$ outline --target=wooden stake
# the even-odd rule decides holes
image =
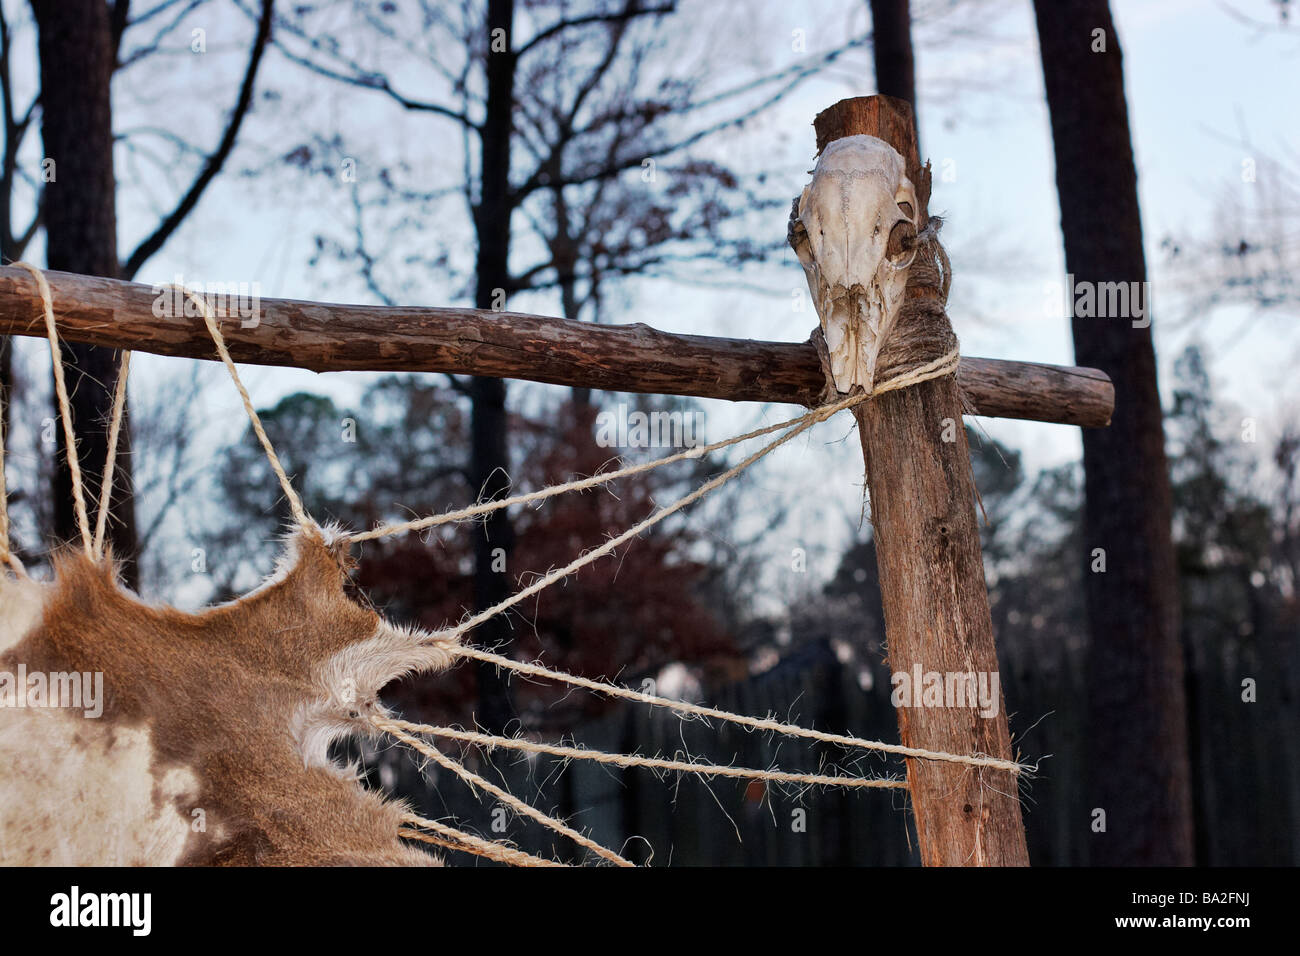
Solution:
[[[885,620],[889,664],[893,675],[906,675],[915,702],[921,702],[921,687],[914,686],[916,675],[971,673],[991,677],[999,675],[975,510],[975,494],[957,380],[948,376],[882,395],[855,409],[865,458]],[[1005,771],[988,772],[930,761],[908,760],[908,781],[924,865],[1029,865],[1016,780]],[[981,716],[977,708],[918,706],[897,708],[903,745],[957,753],[1013,758],[999,680],[996,716]],[[887,141],[905,158],[910,177],[917,186],[924,226],[929,177],[920,170],[911,107],[905,102],[887,96],[846,99],[820,114],[815,121],[818,150],[840,137],[864,133]]]

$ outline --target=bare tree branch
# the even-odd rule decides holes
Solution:
[[[322,50],[320,42],[299,29],[292,22],[277,16],[276,23],[304,41],[316,52],[325,53],[343,61],[350,72],[343,72],[336,68],[319,63],[290,49],[278,40],[273,41],[277,50],[289,60],[320,75],[350,85],[383,93],[407,110],[427,112],[454,120],[469,129],[478,130],[478,126],[468,115],[438,103],[413,99],[397,91],[384,74],[366,70],[361,66],[334,53]]]
[[[122,70],[140,62],[159,50],[163,39],[190,13],[208,1],[206,0],[169,0],[147,11],[139,17],[123,22],[118,33],[118,25],[115,19],[112,24],[114,30],[113,43],[115,69]],[[136,49],[124,60],[120,58],[120,44],[123,34],[128,27],[138,25],[183,3],[184,7],[154,34],[153,39]],[[110,16],[114,19],[117,15],[118,11],[115,7]]]
[[[37,209],[26,229],[18,236],[10,239],[11,249],[10,254],[15,260],[21,257],[39,229],[44,223],[44,192],[37,195]]]
[[[121,267],[122,278],[131,279],[143,264],[159,250],[197,205],[204,191],[221,170],[233,149],[241,126],[251,104],[257,75],[271,32],[274,0],[262,0],[262,11],[240,92],[219,145],[206,161],[191,186],[172,211],[147,238],[140,243]]]
[[[744,112],[698,130],[682,139],[638,151],[619,159],[592,166],[573,174],[555,179],[547,164],[540,164],[522,185],[512,192],[512,198],[515,205],[539,188],[557,188],[588,183],[613,177],[626,170],[638,167],[648,158],[660,158],[686,148],[721,131],[741,125],[781,100],[826,64],[833,62],[846,52],[864,44],[868,38],[859,36],[810,62],[750,82],[687,106],[677,112],[696,110],[761,87],[777,79],[789,77],[788,81],[768,97]],[[620,114],[616,117],[605,116],[600,119],[602,125],[614,119],[629,118],[635,114]],[[585,128],[574,135],[592,132],[592,128]]]
[[[37,186],[37,210],[29,227],[18,236],[13,233],[12,216],[13,189],[18,173],[18,155],[39,102],[39,93],[30,103],[20,119],[16,118],[13,106],[11,63],[11,40],[8,23],[0,7],[0,104],[5,140],[3,155],[0,159],[0,250],[8,260],[20,258],[43,220],[43,191]]]
[[[594,14],[561,20],[540,32],[514,51],[515,57],[522,57],[534,48],[570,28],[600,23],[624,24],[632,18],[650,15],[657,16],[676,12],[676,2],[673,0],[661,6],[643,8],[639,6],[640,0],[629,0],[628,6],[620,12]]]

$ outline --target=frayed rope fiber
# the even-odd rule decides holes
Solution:
[[[424,818],[414,814],[405,814],[401,821],[420,829],[399,829],[398,833],[402,838],[420,840],[448,848],[470,853],[513,866],[530,867],[564,867],[568,864],[538,857],[505,844],[484,839],[442,823]],[[420,832],[421,829],[432,831],[436,837]]]
[[[561,821],[535,808],[466,768],[462,764],[421,740],[405,732],[406,727],[398,722],[374,717],[375,725],[423,755],[456,774],[472,788],[479,788],[491,794],[516,811],[567,837],[579,845],[620,866],[629,867],[635,865],[619,855],[569,827]]]
[[[72,416],[52,302],[52,294],[44,273],[27,262],[16,262],[16,266],[26,269],[35,279],[43,307],[48,341],[50,346],[55,388],[65,440],[67,461],[71,478],[75,514],[82,541],[83,549],[88,557],[94,558],[93,540],[91,535],[75,434],[73,429]]]
[[[93,538],[90,531],[83,481],[52,300],[52,294],[44,273],[29,263],[17,261],[15,265],[26,269],[35,278],[42,304],[47,336],[50,346],[57,401],[67,449],[66,455],[72,482],[74,509],[85,552],[91,558],[102,558],[111,502],[114,474],[125,407],[131,355],[129,350],[120,351],[120,366],[115,386],[107,440],[107,451],[101,483],[96,526]],[[0,505],[0,530],[3,534],[3,556],[7,559],[11,552],[8,537],[8,517]],[[0,494],[4,492],[2,466],[0,468]],[[0,447],[4,437],[0,432]]]
[[[385,718],[371,718],[375,726],[404,740],[415,740],[403,732],[417,733],[457,740],[491,749],[500,748],[560,757],[566,759],[579,759],[626,768],[642,768],[699,775],[759,780],[772,783],[876,789],[905,789],[907,785],[903,779],[796,773],[776,770],[762,770],[692,761],[686,761],[607,752],[571,746],[533,742],[522,738],[491,735],[454,728],[417,724]]]

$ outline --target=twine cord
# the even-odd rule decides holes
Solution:
[[[663,507],[627,530],[561,568],[551,572],[532,584],[454,627],[437,633],[435,637],[441,639],[456,640],[479,625],[615,550],[621,545],[703,497],[716,488],[728,482],[760,459],[837,411],[863,402],[871,396],[861,393],[811,412],[798,420],[796,426],[750,455],[738,464],[711,479],[670,505]]]
[[[558,681],[608,696],[672,710],[691,715],[745,726],[755,730],[910,758],[936,760],[1007,771],[1015,774],[1030,771],[1034,768],[1016,762],[984,755],[969,756],[867,740],[853,736],[828,733],[780,721],[737,714],[698,704],[651,695],[610,683],[576,676],[537,665],[516,661],[498,654],[468,646],[449,648],[456,655],[493,664],[500,668],[533,677]]]
[[[76,518],[86,556],[94,559],[94,553],[85,500],[82,476],[77,450],[77,445],[72,422],[72,414],[67,389],[50,288],[43,272],[30,264],[22,261],[13,264],[27,270],[35,279],[42,302],[48,340],[50,346],[56,395],[65,438],[66,454],[71,480]]]
[[[403,731],[453,739],[489,748],[500,748],[572,759],[580,759],[627,768],[638,768],[689,773],[697,775],[760,780],[765,782],[853,788],[886,789],[906,789],[905,779],[861,777],[845,775],[809,774],[772,770],[763,770],[732,766],[608,752],[564,745],[539,743],[516,737],[506,737],[452,728],[418,724],[386,718],[370,718],[376,726],[396,736]]]
[[[412,814],[404,814],[401,822],[434,832],[445,839],[431,839],[417,830],[399,829],[399,835],[405,838],[420,839],[446,847],[452,841],[450,848],[467,852],[510,865],[536,867],[567,867],[565,863],[541,858],[502,843],[487,840],[445,824]]]
[[[666,457],[558,485],[551,485],[535,491],[477,504],[472,506],[395,524],[381,524],[370,530],[349,535],[348,541],[361,542],[410,531],[418,531],[448,523],[469,520],[503,508],[537,502],[571,491],[583,491],[684,460],[699,458],[717,450],[794,426],[801,421],[803,417],[766,426],[741,435],[702,446],[697,446]]]
[[[104,556],[104,541],[111,503],[112,487],[121,426],[123,419],[126,400],[131,354],[130,350],[123,350],[121,354],[119,374],[116,384],[109,431],[107,452],[101,488],[93,546],[94,554],[100,557]]]
[[[236,386],[251,424],[280,483],[295,519],[303,531],[314,537],[320,538],[320,530],[314,521],[308,516],[279,459],[237,371],[222,334],[219,329],[212,309],[203,296],[182,286],[171,284],[171,288],[178,289],[200,308],[206,326],[214,342],[219,356]]]
[[[537,809],[468,769],[459,762],[419,739],[407,733],[401,724],[381,718],[372,718],[372,722],[378,727],[460,777],[472,788],[481,788],[516,811],[567,837],[576,843],[619,866],[632,867],[632,863],[621,856],[569,827],[561,821]]]
[[[940,358],[895,376],[875,386],[870,393],[859,392],[840,403],[812,410],[803,416],[753,430],[744,434],[687,450],[655,460],[497,500],[479,503],[469,507],[399,523],[381,524],[367,531],[347,535],[349,542],[362,542],[405,532],[422,530],[448,523],[473,519],[504,508],[537,502],[572,491],[582,491],[684,460],[698,458],[721,449],[802,424],[812,419],[819,422],[835,411],[855,405],[871,397],[956,372],[961,359],[958,350],[954,349]]]
[[[460,624],[435,635],[440,640],[457,641],[475,627],[581,569],[730,480],[764,456],[837,411],[857,405],[873,396],[953,373],[959,362],[957,350],[880,383],[870,393],[859,392],[803,415],[789,431],[671,505],[662,508],[623,533]],[[453,654],[494,664],[503,669],[562,682],[611,696],[747,726],[755,729],[913,758],[940,760],[1019,773],[1029,769],[1017,762],[983,755],[966,756],[817,731],[782,722],[745,716],[686,702],[668,699],[514,660],[482,649],[462,645],[451,648]]]
[[[403,839],[414,839],[447,849],[479,855],[478,851],[469,848],[448,838],[437,836],[418,830],[398,827],[398,836]]]

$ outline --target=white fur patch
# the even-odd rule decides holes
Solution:
[[[0,655],[15,646],[40,622],[47,586],[29,578],[12,576],[0,569]]]
[[[5,767],[5,779],[0,795],[0,865],[169,865],[178,862],[190,834],[190,821],[179,808],[193,802],[199,784],[193,772],[178,767],[156,777],[152,771],[153,745],[147,728],[120,728],[66,709],[4,709],[0,709],[0,765]]]
[[[423,631],[401,628],[381,620],[372,636],[333,655],[317,672],[315,678],[321,692],[321,697],[296,711],[291,723],[291,732],[306,766],[324,767],[351,776],[354,769],[340,766],[329,761],[328,751],[332,742],[354,734],[366,735],[375,731],[366,718],[387,713],[378,700],[379,691],[390,682],[411,673],[444,670],[456,660],[451,650],[455,642],[447,639],[437,639]]]
[[[167,865],[178,861],[190,834],[190,823],[175,801],[197,793],[198,779],[188,770],[176,768],[155,776],[151,735],[147,728],[121,728],[73,708],[0,708],[0,865]],[[0,574],[0,653],[11,650],[40,623],[48,584]]]

